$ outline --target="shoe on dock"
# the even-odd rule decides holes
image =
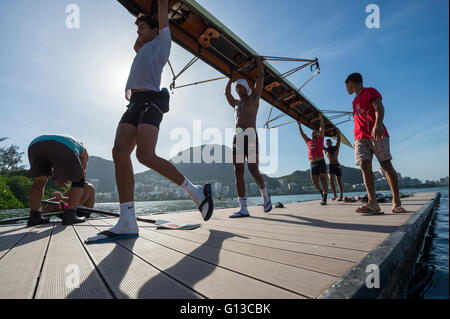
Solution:
[[[42,217],[42,213],[39,211],[30,211],[30,216],[27,222],[27,227],[30,227],[38,225],[50,223],[49,217]]]
[[[64,213],[62,220],[62,224],[65,225],[71,225],[85,222],[85,218],[81,218],[77,216],[77,214],[76,210],[65,210]]]

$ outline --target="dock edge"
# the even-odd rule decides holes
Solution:
[[[401,226],[374,249],[355,266],[320,295],[318,299],[373,299],[380,298],[385,299],[400,298],[404,298],[413,273],[414,266],[418,255],[422,247],[423,240],[435,208],[440,199],[441,194],[439,192],[434,195],[432,199],[423,206]],[[380,288],[368,288],[366,285],[366,279],[372,272],[366,272],[367,265],[378,265]]]

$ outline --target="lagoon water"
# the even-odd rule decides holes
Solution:
[[[449,298],[449,230],[448,226],[449,220],[449,192],[448,188],[430,188],[426,189],[409,189],[401,190],[402,193],[435,192],[440,192],[441,196],[440,203],[435,211],[427,233],[422,251],[417,261],[408,297],[414,299]],[[137,214],[164,214],[165,212],[186,211],[193,211],[197,210],[194,203],[190,200],[178,200],[174,201],[135,202]],[[282,202],[283,204],[301,201],[316,200],[320,199],[320,194],[308,194],[300,195],[272,196],[272,203]],[[28,209],[11,210],[0,211],[0,219],[24,216],[28,215]],[[238,207],[238,202],[236,198],[228,199],[215,200],[215,208],[221,208]],[[119,207],[118,203],[99,203],[95,205],[96,209],[114,212],[119,212]],[[248,197],[248,206],[261,205],[261,197]],[[345,193],[345,196],[361,196],[365,194],[364,192],[359,192],[355,193]],[[388,194],[391,192],[384,192],[382,193]]]

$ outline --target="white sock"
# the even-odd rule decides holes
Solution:
[[[139,229],[136,218],[134,202],[120,203],[120,215],[119,220],[116,225],[107,230],[118,235],[125,234],[139,234]],[[109,236],[107,236],[102,234],[98,234],[95,236],[89,237],[87,241],[93,241],[105,239]]]
[[[136,219],[135,206],[134,202],[120,203],[120,215],[119,220],[114,227],[109,230],[113,232],[121,234],[126,233],[133,233],[138,231],[138,227]]]
[[[204,192],[203,191],[203,187],[194,185],[186,178],[182,185],[180,186],[191,198],[195,203],[199,206],[205,198]]]
[[[263,200],[264,205],[268,203],[270,198],[269,197],[268,191],[266,185],[263,189],[259,189],[261,195]]]
[[[238,198],[240,205],[240,212],[249,214],[248,210],[247,205],[247,198],[245,197],[238,197]]]

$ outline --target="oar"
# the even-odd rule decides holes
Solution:
[[[161,228],[171,229],[188,230],[195,229],[201,226],[201,224],[181,224],[168,221],[164,220],[156,220],[139,217],[136,217],[138,221],[154,224]],[[114,217],[120,217],[120,214],[116,213],[89,208],[79,205],[78,204],[77,210],[81,212],[96,213],[102,215]],[[42,203],[57,206],[61,205],[59,202],[55,202],[43,200]]]

